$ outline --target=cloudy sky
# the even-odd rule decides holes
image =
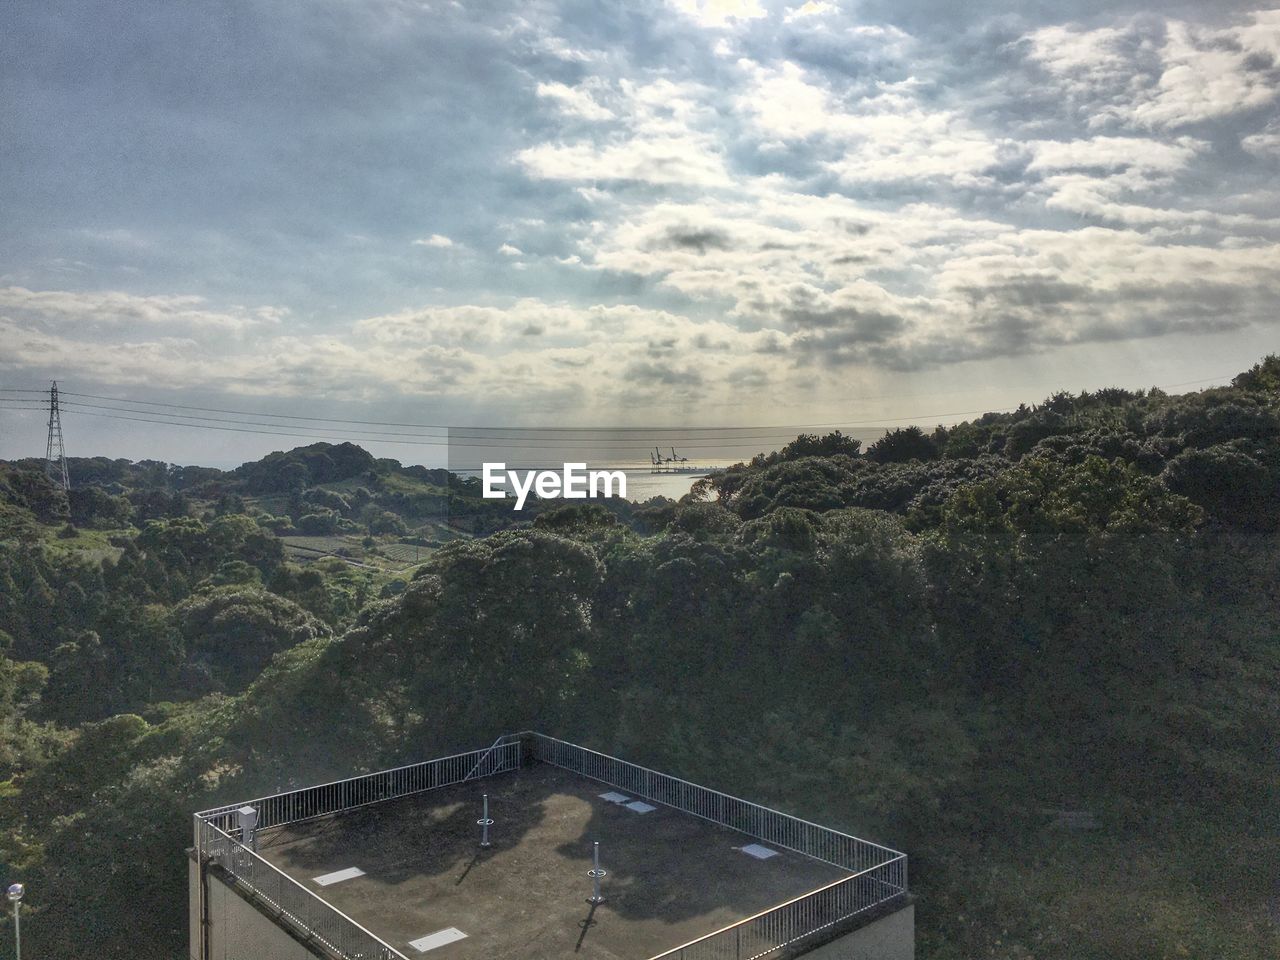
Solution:
[[[10,7],[0,55],[0,386],[22,390],[56,379],[73,392],[231,410],[429,424],[694,426],[956,420],[959,414],[1040,399],[1054,389],[1219,382],[1276,348],[1280,316],[1280,11],[1229,2],[1152,4],[1072,0],[1001,5],[940,0],[738,0],[454,2],[439,0],[269,0],[167,5],[53,0]],[[86,406],[67,415],[68,452],[230,463],[295,441],[94,418]],[[0,408],[0,457],[44,452],[40,414]],[[389,443],[378,452],[414,462],[426,454]]]

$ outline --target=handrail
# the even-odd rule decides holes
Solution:
[[[282,889],[291,889],[301,895],[305,903],[316,902],[322,912],[328,912],[366,937],[377,947],[386,952],[383,960],[410,960],[405,955],[327,901],[321,898],[251,849],[214,824],[204,821],[204,826],[213,831],[254,863],[255,869],[264,867],[277,876],[282,883],[287,885]],[[236,883],[245,887],[280,910],[281,917],[289,919],[304,935],[321,940],[341,956],[348,956],[342,945],[331,943],[315,930],[294,916],[283,903],[277,902],[258,887],[242,879],[230,865],[220,862],[219,858],[211,855],[211,859],[228,872]]]
[[[469,773],[463,778],[463,782],[471,780],[492,752],[507,739],[507,735],[505,734],[498,737],[494,742],[483,754]]]
[[[653,956],[648,960],[662,960],[701,943],[720,936],[731,930],[751,923],[768,915],[833,888],[851,882],[861,876],[880,870],[886,864],[878,864],[814,889],[743,919]],[[905,859],[904,853],[900,858]]]
[[[907,893],[907,857],[904,853],[650,769],[532,731],[521,735],[532,741],[533,758],[725,827],[850,871],[846,876],[667,951],[649,960],[762,960],[902,896]]]
[[[488,763],[483,777],[518,768],[521,760],[521,744],[493,745],[492,747],[285,792],[243,803],[213,808],[194,815],[195,846],[200,859],[216,861],[237,883],[280,911],[281,919],[345,960],[405,960],[409,959],[235,838],[234,813],[243,806],[252,806],[258,813],[256,831],[260,831],[327,816],[460,783],[476,774],[476,757],[482,765],[499,749],[500,760]]]
[[[615,787],[695,817],[850,871],[846,876],[649,958],[660,960],[758,960],[907,894],[907,856],[899,851],[642,766],[530,730],[498,737],[490,747],[285,792],[247,802],[259,810],[258,830],[323,817],[516,769],[528,760],[542,762]],[[234,871],[241,864],[270,868],[268,887],[306,894],[300,901],[294,892],[291,901],[305,917],[292,915],[284,904],[275,904],[293,925],[349,960],[408,960],[405,956],[234,838],[230,816],[245,803],[216,807],[195,815],[197,851],[227,858],[223,866],[243,885],[270,903],[272,894]],[[498,764],[488,763],[496,750],[504,751]],[[228,851],[243,851],[237,862]],[[276,875],[289,883],[281,887]]]
[[[902,852],[771,808],[698,784],[593,750],[533,731],[523,731],[511,737],[530,737],[546,740],[626,766],[663,779],[680,783],[694,789],[721,796],[768,814],[780,817],[804,826],[832,834],[881,851],[893,858],[905,856]],[[604,782],[611,782],[581,771],[573,771],[589,778]],[[663,805],[681,809],[658,798],[649,796]],[[701,816],[695,812],[683,810],[691,815]],[[805,851],[796,851],[812,856]],[[721,824],[736,829],[729,824]]]
[[[198,812],[194,816],[202,818],[207,818],[233,812],[243,806],[255,804],[289,794],[305,791],[317,791],[327,787],[334,787],[369,778],[389,775],[465,757],[480,752],[476,749],[442,757],[375,771],[346,778],[284,790],[247,801],[225,805]]]

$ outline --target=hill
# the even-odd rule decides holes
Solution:
[[[426,497],[464,497],[457,480],[378,462],[314,487],[312,447],[285,464],[210,478],[166,517],[138,522],[138,506],[167,490],[125,486],[96,516],[118,556],[89,559],[68,548],[60,499],[21,469],[4,472],[5,534],[0,582],[7,651],[0,664],[5,790],[3,859],[29,882],[34,910],[24,932],[41,955],[71,955],[92,941],[102,957],[177,958],[184,950],[189,812],[207,805],[476,746],[505,730],[535,726],[859,833],[875,835],[912,854],[921,960],[986,957],[1080,960],[1163,957],[1252,958],[1280,953],[1280,932],[1270,911],[1280,856],[1272,815],[1280,786],[1272,749],[1280,715],[1280,359],[1271,356],[1227,387],[1179,396],[1114,390],[1068,395],[942,430],[893,432],[866,451],[842,436],[805,437],[710,479],[687,499],[625,510],[545,505],[532,524],[439,542],[425,563],[396,575],[327,560],[304,567],[289,561],[265,514],[239,514],[270,496],[353,523],[368,523],[351,485],[406,524]],[[288,463],[308,464],[303,490],[251,493],[249,477],[298,473]],[[341,474],[364,458],[343,450]]]

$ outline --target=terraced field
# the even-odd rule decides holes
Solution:
[[[335,554],[342,551],[353,557],[359,558],[364,551],[358,538],[346,536],[286,536],[281,538],[287,553],[299,559],[314,558],[322,555]]]
[[[379,547],[382,555],[388,559],[402,563],[414,563],[428,558],[435,548],[410,544],[386,544]]]

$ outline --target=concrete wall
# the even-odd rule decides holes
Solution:
[[[200,953],[200,937],[201,925],[200,910],[199,869],[195,858],[189,850],[188,854],[189,890],[189,960],[202,960]]]
[[[202,958],[200,951],[199,867],[193,858],[189,858],[190,910],[190,960],[314,960],[321,956],[305,946],[266,916],[254,905],[212,873],[207,877],[210,955]],[[914,904],[909,905],[803,954],[803,960],[914,960]]]
[[[318,955],[297,940],[267,917],[254,905],[211,873],[208,877],[209,957],[200,957],[199,868],[193,859],[189,863],[191,915],[190,960],[316,960]]]
[[[802,960],[914,960],[914,904],[910,904],[848,934],[804,954]]]

